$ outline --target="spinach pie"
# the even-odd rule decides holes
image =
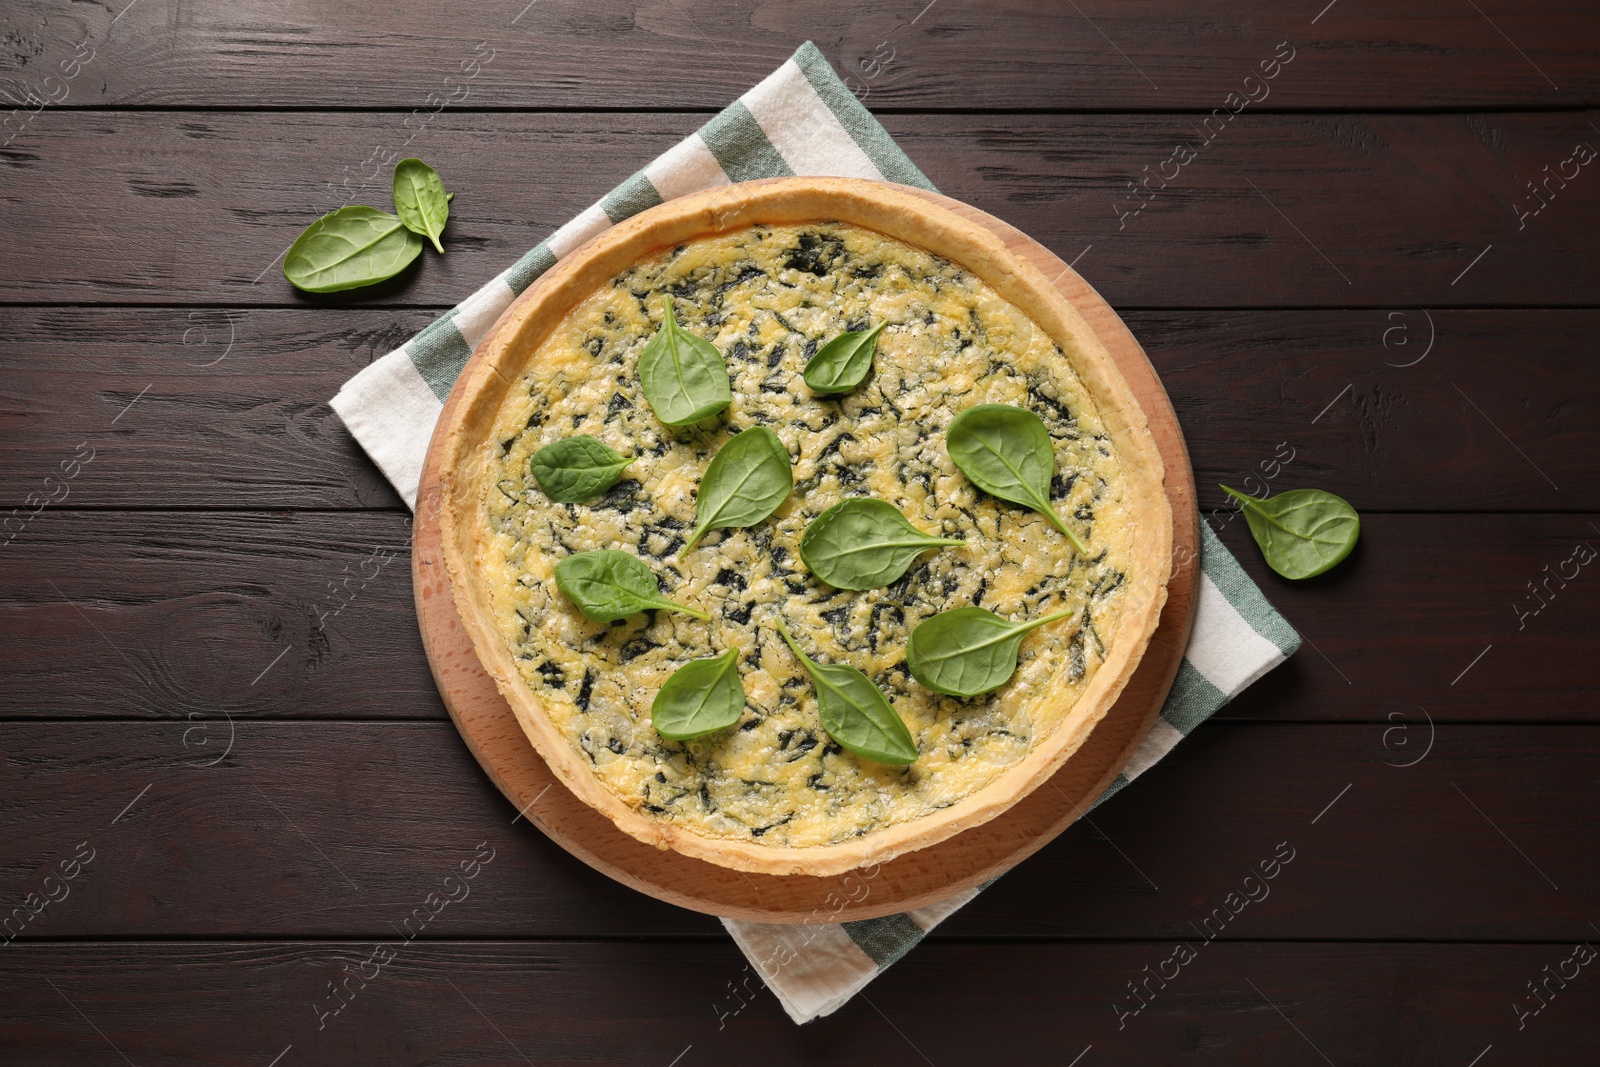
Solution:
[[[734,185],[669,202],[617,225],[559,263],[507,311],[468,367],[441,456],[443,552],[454,598],[477,652],[536,749],[567,787],[637,839],[734,869],[772,874],[830,875],[927,846],[994,817],[1039,785],[1077,750],[1130,678],[1158,622],[1170,569],[1172,525],[1160,457],[1137,402],[1100,341],[1048,279],[987,230],[904,188],[861,180],[796,178]]]

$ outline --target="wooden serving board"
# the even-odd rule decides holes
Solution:
[[[1155,720],[1179,667],[1192,625],[1198,577],[1198,523],[1192,469],[1172,406],[1146,354],[1118,316],[1091,286],[1046,248],[1003,221],[945,196],[910,190],[998,234],[1012,252],[1036,264],[1079,311],[1112,354],[1144,410],[1166,466],[1165,486],[1174,518],[1173,569],[1160,622],[1144,656],[1118,701],[1050,780],[996,818],[942,842],[879,865],[869,878],[821,877],[745,873],[644,844],[625,833],[560,784],[524,734],[511,709],[481,665],[456,610],[440,552],[438,436],[422,471],[414,523],[413,560],[414,595],[425,649],[443,700],[472,753],[519,812],[556,843],[604,874],[651,896],[694,910],[725,917],[780,923],[833,922],[877,917],[931,904],[994,878],[1044,846],[1078,818],[1126,764]],[[448,426],[459,390],[447,402],[439,424]],[[472,357],[479,360],[493,335],[492,329]]]

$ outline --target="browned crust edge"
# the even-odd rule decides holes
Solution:
[[[442,551],[456,606],[480,659],[536,749],[567,788],[638,840],[733,869],[768,874],[833,875],[934,844],[997,816],[1048,779],[1077,749],[1120,694],[1144,653],[1165,603],[1172,544],[1171,509],[1163,489],[1164,467],[1144,414],[1108,352],[1074,307],[1037,268],[1013,254],[990,231],[893,184],[841,178],[789,178],[736,184],[670,201],[619,224],[563,259],[500,317],[490,344],[455,387],[462,392],[453,424],[439,426]],[[643,816],[604,786],[543,713],[539,699],[522,680],[493,620],[474,565],[477,508],[488,467],[487,439],[507,392],[542,341],[591,292],[651,253],[683,242],[760,223],[781,224],[837,221],[858,225],[939,254],[972,272],[1030,315],[1066,350],[1094,400],[1123,470],[1127,513],[1144,552],[1143,567],[1131,578],[1107,659],[1053,734],[998,779],[949,808],[834,846],[793,848],[707,837]],[[1068,685],[1059,678],[1042,699]]]

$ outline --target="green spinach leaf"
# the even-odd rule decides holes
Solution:
[[[693,660],[677,670],[662,686],[651,704],[651,722],[657,733],[671,740],[685,740],[701,736],[732,725],[741,717],[745,703],[745,692],[737,669],[739,649],[731,648],[719,656]]]
[[[941,538],[924,533],[912,525],[900,511],[884,500],[852,497],[829,508],[808,525],[800,540],[799,551],[808,568],[823,581],[839,589],[858,591],[886,586],[902,577],[918,555],[932,548],[965,545],[963,540]]]
[[[1252,534],[1270,568],[1287,579],[1304,579],[1323,574],[1348,556],[1359,538],[1360,525],[1359,515],[1351,505],[1338,496],[1316,489],[1293,490],[1265,499],[1249,496],[1224,485],[1222,489],[1240,503]]]
[[[1088,556],[1088,549],[1055,511],[1048,495],[1055,468],[1054,445],[1041,419],[1031,411],[1010,405],[988,404],[973,407],[955,418],[947,434],[947,450],[953,461],[976,486],[996,497],[1031,508],[1050,520],[1069,540],[1079,553]]]
[[[422,239],[406,227],[400,218],[367,206],[353,205],[337,209],[312,223],[297,237],[285,257],[283,272],[289,282],[303,291],[322,293],[342,291],[383,282],[403,271],[424,248]]]
[[[563,559],[555,566],[555,579],[559,591],[579,608],[593,622],[610,622],[648,610],[662,609],[680,611],[702,620],[709,620],[708,614],[666,599],[660,593],[656,577],[645,563],[629,553],[616,550],[596,550],[577,553]]]
[[[912,631],[907,650],[908,665],[914,678],[926,688],[947,695],[974,696],[991,691],[1008,681],[1016,670],[1021,641],[1032,630],[1078,613],[1066,610],[1031,621],[1011,622],[983,608],[972,606],[946,611],[922,622]]]
[[[790,494],[794,482],[789,452],[774,432],[764,427],[753,427],[738,434],[726,442],[710,462],[700,484],[697,501],[696,524],[688,540],[678,555],[679,560],[711,529],[749,527],[769,517]]]
[[[579,503],[600,495],[615,485],[632,459],[622,455],[590,435],[579,435],[557,441],[539,450],[530,460],[530,469],[542,489],[551,500],[560,503]]]
[[[871,368],[877,345],[877,336],[888,323],[881,323],[867,331],[844,332],[823,345],[808,362],[803,372],[803,378],[807,386],[816,393],[841,394],[851,392],[865,379]]]
[[[776,624],[786,643],[807,669],[817,689],[819,716],[824,729],[841,746],[862,757],[890,764],[908,764],[917,759],[919,753],[909,731],[882,693],[863,672],[846,664],[818,664],[800,650],[781,619]]]
[[[723,411],[731,402],[730,378],[724,358],[714,346],[700,337],[684,332],[677,323],[669,294],[664,299],[665,313],[662,327],[645,346],[639,358],[638,373],[643,391],[657,417],[668,426],[679,427],[692,424]]]
[[[409,230],[429,239],[440,254],[445,252],[439,239],[448,219],[450,195],[446,193],[441,178],[435,169],[417,158],[405,158],[396,164],[393,177],[393,196],[397,215]]]

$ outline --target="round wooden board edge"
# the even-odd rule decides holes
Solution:
[[[1143,408],[1166,465],[1165,488],[1174,514],[1173,569],[1159,626],[1126,689],[1073,757],[1046,783],[980,829],[837,878],[747,874],[637,842],[559,783],[525,736],[512,711],[480,663],[456,612],[441,558],[437,459],[431,444],[421,475],[412,531],[414,595],[424,647],[442,699],[470,751],[518,812],[563,848],[607,876],[664,901],[719,917],[778,923],[838,922],[879,917],[931,904],[987,882],[1028,857],[1066,829],[1107,789],[1148,733],[1175,678],[1193,621],[1198,563],[1198,517],[1191,466],[1171,403],[1140,344],[1102,297],[1061,259],[1014,227],[982,211],[939,194],[901,187],[991,230],[1015,253],[1042,269],[1106,345]],[[498,321],[480,342],[471,359],[477,360],[500,326]],[[452,391],[438,422],[444,424],[458,393]],[[538,280],[518,300],[537,290]]]

